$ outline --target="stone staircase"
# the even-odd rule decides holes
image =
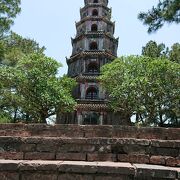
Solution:
[[[102,180],[100,179],[107,180],[113,179],[123,180],[142,179],[146,180],[151,179],[180,179],[180,129],[166,128],[143,128],[116,126],[88,126],[66,125],[61,125],[51,126],[40,124],[24,125],[26,124],[0,124],[0,180],[52,180],[75,180]]]

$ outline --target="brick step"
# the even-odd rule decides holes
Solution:
[[[89,138],[94,137],[103,137],[114,138],[112,137],[121,138],[126,138],[147,139],[152,139],[173,140],[180,140],[180,127],[179,129],[173,128],[140,128],[128,126],[89,126],[67,125],[60,125],[50,126],[43,124],[0,124],[0,136],[21,136],[26,137],[31,136],[52,137],[85,137]]]
[[[180,166],[180,140],[153,140],[145,139],[105,138],[71,138],[63,137],[65,138],[51,137],[16,137],[0,136],[0,159],[29,160],[56,160],[87,161],[91,162],[96,161],[128,162],[133,163],[140,163],[161,165],[172,166]]]
[[[23,161],[11,160],[0,160],[0,174],[1,180],[103,180],[149,180],[162,180],[169,179],[178,180],[180,177],[180,168],[174,168],[154,165],[136,164],[125,163],[103,162],[92,162],[70,161]]]

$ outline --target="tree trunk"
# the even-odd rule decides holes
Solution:
[[[16,123],[17,117],[17,110],[16,108],[14,112],[13,123]]]

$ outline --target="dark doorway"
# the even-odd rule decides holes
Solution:
[[[82,124],[87,125],[95,125],[99,124],[99,114],[95,112],[91,112],[87,114],[86,114],[84,119],[84,123]]]

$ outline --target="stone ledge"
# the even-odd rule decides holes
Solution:
[[[92,126],[64,125],[59,125],[51,126],[44,124],[0,124],[0,136],[21,136],[26,137],[30,136],[51,137],[86,137],[88,138],[95,137],[124,138],[148,139],[152,139],[173,140],[179,140],[180,138],[180,128],[148,128],[150,127],[144,128],[139,128],[131,126],[113,126],[109,125],[97,126]],[[158,146],[158,143],[154,143],[155,146]]]
[[[39,180],[43,180],[43,178],[51,179],[53,174],[53,179],[61,179],[61,177],[67,178],[71,180],[75,177],[80,177],[84,180],[89,179],[103,179],[108,177],[109,180],[112,179],[126,179],[130,180],[139,179],[145,180],[146,179],[174,179],[178,179],[180,176],[180,168],[174,168],[154,165],[138,164],[123,163],[105,162],[92,162],[70,161],[26,161],[4,160],[0,160],[0,175],[6,179],[14,174],[15,180],[24,179],[28,178],[32,180],[39,178]]]
[[[138,164],[134,164],[134,166],[136,169],[136,173],[135,177],[138,178],[145,178],[143,179],[150,178],[157,178],[172,179],[176,179],[177,175],[177,171],[175,171],[175,169],[167,167],[155,165]]]
[[[87,161],[91,162],[100,161],[125,162],[144,164],[163,165],[175,167],[180,167],[180,155],[179,157],[180,149],[180,140],[155,140],[124,138],[103,138],[99,137],[93,138],[88,138],[50,137],[36,137],[34,136],[30,137],[0,136],[0,159],[19,160],[50,160],[73,161]]]

